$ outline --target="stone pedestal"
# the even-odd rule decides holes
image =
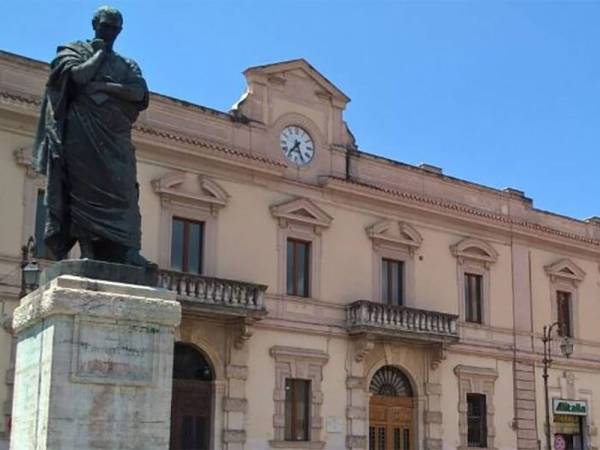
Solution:
[[[168,450],[169,442],[174,329],[180,322],[181,310],[174,293],[150,287],[96,280],[62,274],[23,299],[13,315],[13,326],[18,338],[16,359],[11,450]]]

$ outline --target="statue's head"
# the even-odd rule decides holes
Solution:
[[[97,38],[104,40],[107,44],[111,45],[116,39],[122,29],[123,21],[122,14],[115,8],[108,6],[100,6],[95,12],[92,21],[92,25]]]

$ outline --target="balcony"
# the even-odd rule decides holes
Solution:
[[[160,269],[158,276],[158,286],[177,293],[177,298],[180,302],[185,313],[213,316],[224,318],[241,318],[253,320],[259,320],[267,314],[264,303],[264,297],[267,286],[263,285],[204,276],[200,275]]]
[[[413,342],[418,341],[425,343],[432,343],[444,345],[458,341],[457,321],[459,317],[451,314],[372,302],[364,300],[352,302],[347,308],[347,324],[348,332],[352,335],[365,334],[387,338],[396,338]]]

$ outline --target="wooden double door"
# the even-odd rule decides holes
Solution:
[[[411,397],[376,395],[372,395],[370,400],[369,427],[369,450],[413,450],[413,441],[415,440],[414,429],[414,399]]]
[[[173,390],[171,414],[171,429],[170,450],[210,450],[211,446],[212,391],[212,383],[207,381],[189,380],[175,380],[173,382]]]

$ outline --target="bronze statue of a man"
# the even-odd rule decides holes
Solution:
[[[150,263],[140,255],[141,239],[141,220],[138,203],[139,194],[136,179],[136,159],[131,137],[132,126],[141,111],[147,108],[149,98],[147,85],[136,62],[113,51],[113,44],[122,29],[123,21],[121,13],[116,9],[104,6],[95,11],[92,22],[96,38],[86,41],[79,41],[58,47],[56,56],[51,65],[34,150],[34,163],[38,172],[47,175],[46,203],[48,212],[45,231],[45,243],[57,259],[64,259],[75,243],[79,242],[83,259],[87,258],[143,266]]]

